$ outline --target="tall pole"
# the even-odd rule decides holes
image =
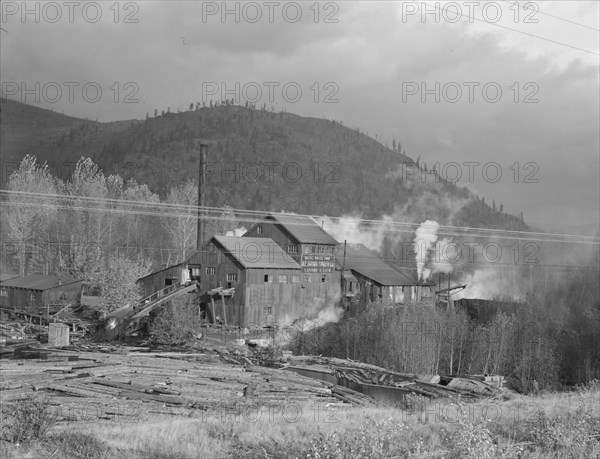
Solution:
[[[201,250],[205,237],[205,221],[203,217],[206,198],[206,176],[205,172],[207,152],[207,145],[201,142],[200,147],[199,174],[198,197],[198,209],[197,232],[197,250]]]
[[[346,240],[344,240],[344,246],[343,261],[342,265],[341,282],[341,296],[340,300],[342,305],[343,305],[345,300],[344,301],[345,287],[344,289],[346,282],[344,276],[345,272],[345,268],[346,250]]]

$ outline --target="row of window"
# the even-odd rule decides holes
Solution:
[[[237,273],[227,273],[226,277],[228,282],[236,282],[238,281],[238,277]],[[206,267],[206,274],[209,275],[215,275],[216,273],[216,268],[214,267]]]
[[[306,254],[334,254],[334,246],[314,245],[306,245]],[[298,246],[293,244],[289,244],[287,248],[287,253],[298,254]]]
[[[235,273],[227,273],[227,282],[238,282],[238,275]],[[277,275],[278,283],[288,283],[288,275]],[[275,276],[266,274],[268,275],[264,275],[264,283],[273,283]],[[216,267],[206,267],[206,275],[215,275],[216,271]],[[300,275],[296,274],[291,276],[291,283],[299,283],[301,279]],[[329,275],[321,275],[321,283],[329,282]],[[304,276],[304,282],[308,283],[312,282],[312,276]]]
[[[274,275],[264,275],[264,283],[274,283]],[[288,283],[288,275],[278,275],[278,283]],[[300,282],[300,275],[295,274],[291,276],[291,282],[296,283]],[[329,282],[329,275],[321,275],[321,283]],[[308,283],[312,282],[312,277],[307,275],[308,276],[304,276],[304,283]]]
[[[228,273],[226,277],[227,277],[227,282],[238,282],[238,275],[235,273]],[[288,275],[277,275],[278,283],[288,283]],[[269,275],[267,273],[264,277],[264,283],[274,283],[274,275]],[[216,275],[216,267],[206,267],[206,275]],[[296,274],[291,276],[291,283],[297,283],[301,281],[300,275]],[[320,281],[323,283],[329,282],[329,275],[322,275]],[[312,283],[312,277],[307,275],[308,276],[304,276],[304,283]]]

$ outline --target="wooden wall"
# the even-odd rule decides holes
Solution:
[[[265,220],[259,224],[262,228],[262,233],[258,235],[258,226],[256,226],[243,236],[248,237],[270,238],[286,252],[288,252],[288,246],[291,244],[296,244],[289,234],[279,226],[268,220]],[[300,257],[300,247],[298,247],[298,253],[296,254],[291,253],[290,255],[294,260],[299,261]]]
[[[313,318],[317,316],[319,311],[331,305],[339,306],[340,294],[340,284],[339,273],[329,273],[329,282],[321,282],[321,274],[302,274],[300,270],[284,269],[251,269],[246,271],[246,279],[244,309],[244,317],[246,325],[250,324],[263,325],[270,323],[276,323],[282,326],[290,323],[299,318]],[[264,275],[273,275],[273,282],[264,282]],[[300,282],[293,282],[293,275],[299,276]],[[279,278],[285,275],[285,280]],[[269,315],[268,311],[269,306],[271,310]]]
[[[142,291],[142,298],[149,296],[156,292],[165,288],[168,284],[168,280],[177,281],[181,281],[182,277],[182,271],[187,268],[185,264],[179,264],[151,274],[143,278],[138,281]]]
[[[42,313],[46,304],[51,304],[55,305],[62,304],[78,304],[81,298],[82,282],[78,281],[70,284],[55,287],[51,289],[43,290],[36,290],[6,286],[1,288],[7,290],[8,296],[0,296],[0,306],[10,308],[30,311],[31,312]]]

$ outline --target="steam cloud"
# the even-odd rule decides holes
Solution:
[[[417,267],[418,279],[421,280],[427,280],[431,273],[431,268],[425,268],[429,253],[434,246],[438,238],[437,233],[439,225],[436,221],[428,220],[421,224],[415,233],[415,255]]]
[[[242,237],[247,231],[247,230],[244,226],[237,228],[231,231],[227,231],[225,235],[228,236]]]

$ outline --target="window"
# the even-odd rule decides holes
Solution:
[[[298,249],[297,245],[290,244],[289,246],[288,244],[288,253],[298,253]]]
[[[292,283],[296,283],[300,282],[300,276],[295,274],[293,275],[292,276]]]
[[[30,296],[30,301],[35,301],[35,293],[31,293]]]
[[[312,280],[311,276],[307,275],[305,277],[305,282],[308,283],[312,282]]]
[[[273,276],[271,275],[264,275],[264,282],[267,283],[272,283],[273,281]]]
[[[321,278],[321,282],[324,283],[329,281],[328,275],[323,275]]]
[[[265,306],[263,309],[265,315],[272,315],[273,313],[272,306]]]
[[[263,229],[262,226],[258,225],[260,226],[257,226],[257,234],[261,234],[263,233]]]
[[[214,267],[207,267],[206,270],[206,274],[210,275],[214,275],[216,271],[216,268]]]
[[[233,273],[228,273],[227,276],[227,281],[230,282],[237,282],[237,274]]]
[[[0,290],[0,296],[2,296],[7,297],[8,295],[8,290],[4,288]]]
[[[315,246],[311,245],[308,245],[306,248],[306,253],[311,254],[315,253]]]
[[[349,283],[349,291],[352,292],[353,290],[353,283],[351,280]]]
[[[278,282],[281,283],[287,283],[287,275],[279,275],[278,278]]]

